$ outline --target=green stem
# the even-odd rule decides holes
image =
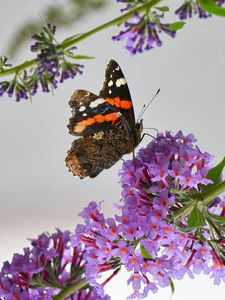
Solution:
[[[69,296],[73,294],[77,291],[79,290],[88,284],[87,280],[84,278],[82,279],[78,282],[75,284],[64,289],[51,299],[55,300],[62,300]]]
[[[205,205],[211,204],[209,203],[216,197],[222,193],[225,192],[225,181],[224,181],[219,184],[210,188],[207,190],[201,193],[199,193],[194,196],[194,199],[201,200],[202,200]]]
[[[159,3],[164,0],[152,0],[148,2],[135,8],[127,13],[120,16],[95,28],[91,30],[79,35],[73,36],[62,41],[61,45],[63,49],[64,50],[65,50],[76,44],[101,31],[115,25],[119,25],[132,17],[135,13],[139,13],[147,9],[148,10]],[[17,72],[20,72],[27,68],[31,67],[36,64],[36,59],[32,59],[34,60],[26,61],[19,65],[6,70],[1,71],[0,73],[0,77],[1,77],[13,74]]]
[[[190,196],[191,199],[196,200],[187,205],[182,208],[175,214],[173,219],[175,223],[180,220],[181,217],[185,217],[189,215],[193,209],[196,203],[196,201],[202,201],[202,202],[205,206],[209,205],[214,198],[221,194],[225,191],[225,181],[224,181],[219,184],[202,192],[203,193],[198,193],[191,195]]]
[[[21,72],[21,71],[30,67],[31,67],[36,64],[36,59],[32,59],[34,60],[26,61],[23,63],[19,65],[6,70],[2,70],[0,73],[0,77],[1,77],[17,73]]]
[[[108,28],[115,25],[118,25],[124,22],[132,17],[135,13],[139,13],[147,9],[149,10],[151,8],[163,0],[152,0],[148,2],[140,6],[139,6],[125,14],[118,17],[93,29],[89,31],[71,39],[67,39],[61,43],[62,48],[65,49],[66,49],[79,42],[98,32]]]
[[[178,221],[179,221],[181,217],[185,217],[184,218],[186,217],[190,214],[194,207],[195,206],[195,202],[193,202],[189,204],[180,209],[179,210],[178,212],[174,214],[173,221],[175,225]]]

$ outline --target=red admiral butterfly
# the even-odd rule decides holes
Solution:
[[[102,170],[110,168],[113,165],[125,154],[132,152],[139,143],[141,139],[142,128],[142,119],[140,123],[135,123],[134,111],[130,94],[126,80],[118,64],[112,59],[106,68],[105,81],[103,87],[98,96],[85,90],[77,90],[72,96],[69,104],[72,109],[72,116],[69,120],[68,128],[70,134],[77,136],[82,136],[82,138],[77,139],[73,142],[65,160],[67,166],[70,172],[75,176],[79,176],[81,179],[87,176],[92,178],[97,176]]]

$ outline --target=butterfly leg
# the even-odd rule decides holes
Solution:
[[[151,137],[151,138],[155,139],[157,138],[152,135],[147,133],[144,133],[141,138],[139,143],[141,143],[141,142],[144,138],[146,135]]]
[[[132,153],[133,157],[134,171],[136,171],[135,157],[135,148],[133,148]]]

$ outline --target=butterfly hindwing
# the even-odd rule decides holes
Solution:
[[[126,131],[115,131],[109,130],[107,131],[102,131],[101,134],[92,135],[77,139],[73,142],[70,149],[67,154],[66,160],[66,164],[69,170],[74,176],[78,176],[82,179],[88,176],[92,178],[97,176],[102,170],[109,168],[122,158],[123,155],[132,151],[132,145],[130,142],[130,138]]]

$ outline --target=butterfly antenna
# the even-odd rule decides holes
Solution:
[[[156,93],[149,103],[146,105],[144,105],[137,119],[137,122],[140,122],[140,120],[144,113],[153,102],[160,91],[160,89],[158,89]]]
[[[137,123],[139,123],[142,116],[144,112],[146,105],[144,104],[140,113],[139,114],[137,119]]]

